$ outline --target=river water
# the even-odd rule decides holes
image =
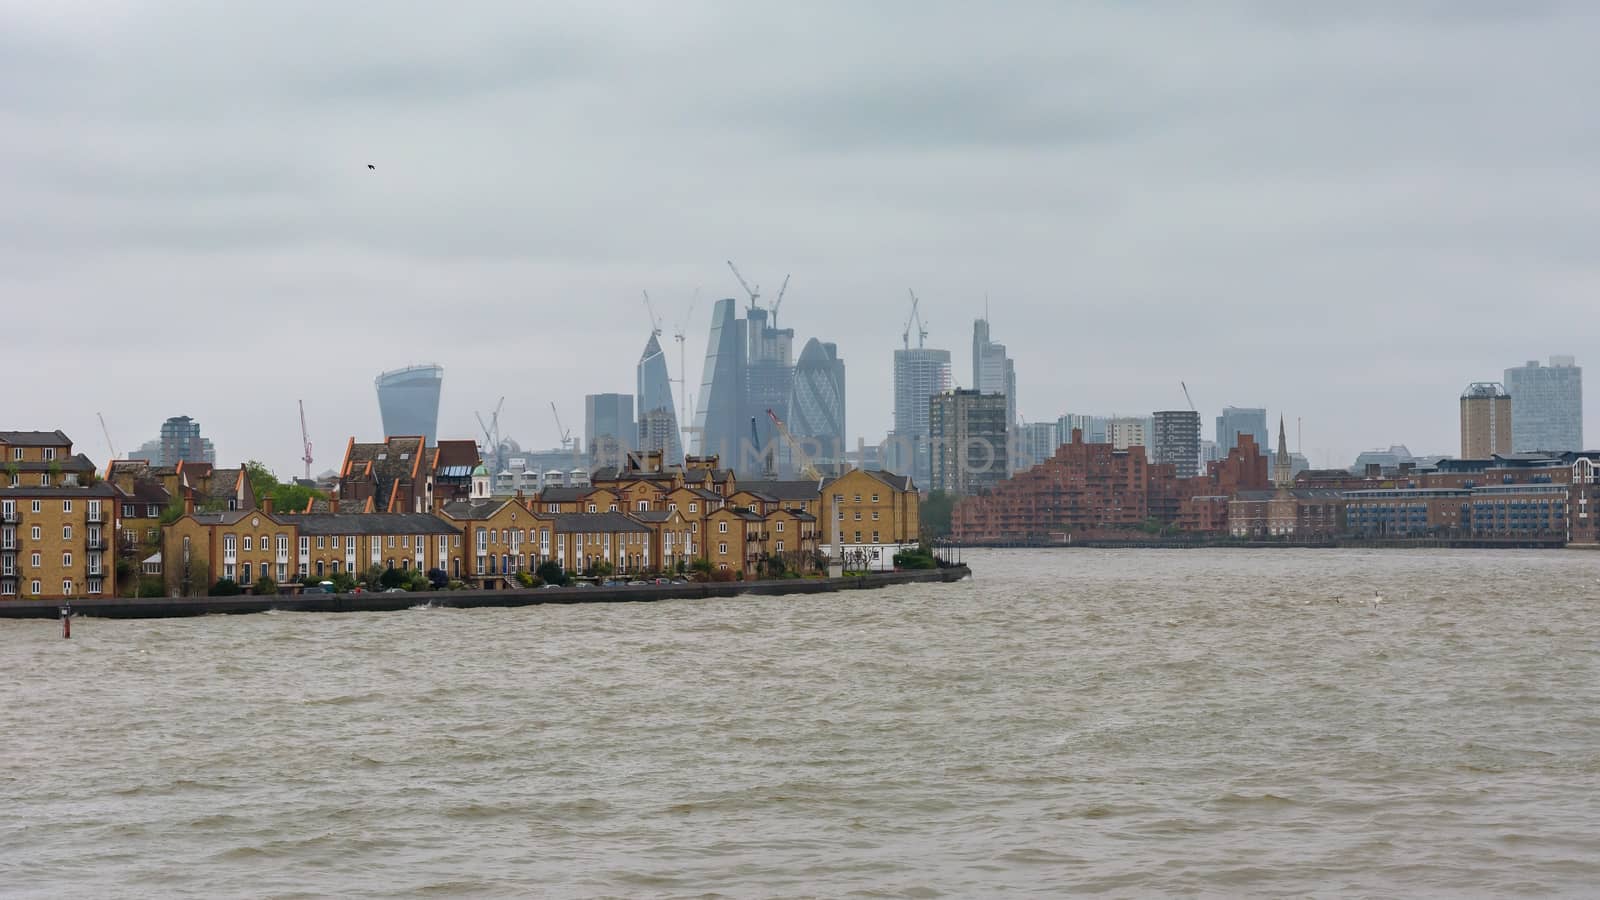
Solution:
[[[994,896],[1022,894],[1415,895],[1594,894],[1600,885],[1600,555],[1577,552],[1133,551],[973,551],[973,581],[827,596],[341,615],[286,614],[143,621],[79,619],[68,642],[51,621],[0,621],[0,892],[8,896]]]

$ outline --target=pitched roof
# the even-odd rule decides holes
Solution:
[[[642,522],[659,523],[669,521],[674,515],[678,515],[677,511],[673,510],[645,510],[643,511],[636,511],[629,513],[631,517]]]
[[[551,486],[543,489],[534,498],[535,502],[549,503],[554,502],[573,502],[581,500],[593,492],[594,488],[586,487]]]
[[[818,500],[822,494],[817,482],[806,480],[743,480],[739,482],[739,490],[768,495],[779,500]]]
[[[497,498],[489,500],[455,500],[441,505],[441,510],[451,518],[458,521],[487,519],[498,513],[508,505],[517,502],[512,498]]]
[[[171,495],[165,486],[158,481],[144,478],[136,478],[131,485],[131,490],[118,489],[119,493],[126,499],[139,501],[147,503],[156,503],[164,505],[171,501]]]
[[[210,525],[233,525],[248,517],[259,517],[280,525],[287,523],[287,519],[282,519],[259,510],[230,510],[207,513],[194,513],[193,517],[198,523]]]
[[[241,481],[245,474],[243,467],[225,469],[212,469],[210,476],[201,495],[210,500],[223,500],[239,497]]]
[[[100,482],[90,486],[56,486],[50,487],[38,486],[0,487],[0,497],[13,498],[46,498],[59,497],[67,499],[78,497],[105,498],[114,498],[119,495],[114,486],[104,482]]]
[[[647,532],[650,528],[641,522],[621,513],[577,513],[555,514],[547,517],[555,524],[558,531],[569,532],[617,533],[622,532]]]
[[[73,442],[59,429],[52,431],[0,431],[0,442],[11,446],[32,447],[45,447],[69,445]]]
[[[431,461],[431,470],[438,474],[442,474],[447,470],[455,470],[464,467],[469,475],[473,468],[482,463],[482,459],[475,442],[470,440],[440,440],[434,450]]]
[[[310,535],[399,534],[458,534],[461,530],[434,515],[426,513],[374,513],[309,513],[286,517],[286,521],[295,523],[302,534]]]
[[[94,472],[96,467],[84,454],[79,453],[72,456],[53,460],[33,460],[23,461],[7,460],[0,464],[8,468],[13,468],[18,472],[44,472],[48,471],[77,472]]]

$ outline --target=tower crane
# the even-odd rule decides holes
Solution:
[[[911,301],[911,312],[907,319],[903,332],[903,342],[905,349],[910,349],[909,339],[913,322],[917,325],[919,348],[925,347],[925,340],[928,334],[925,324],[920,316],[919,309],[920,300],[912,290],[908,289]]]
[[[485,456],[493,459],[493,467],[497,472],[500,467],[500,442],[498,424],[498,418],[503,408],[506,397],[502,396],[499,400],[487,423],[480,413],[474,412],[486,438],[486,451]],[[484,462],[488,464],[488,458]]]
[[[557,427],[563,451],[569,450],[572,440],[570,429],[564,428],[559,417],[559,413],[556,406],[553,401],[550,404]]]
[[[767,414],[779,433],[790,447],[796,469],[800,474],[809,480],[821,482],[823,477],[798,441],[794,438],[780,418],[769,407]]]
[[[727,264],[733,273],[750,298],[750,308],[753,309],[757,308],[760,295],[758,287],[752,287],[746,280],[732,261],[728,259]]]
[[[790,274],[786,274],[775,301],[771,309],[772,323],[773,328],[778,328],[778,318],[779,310],[783,301],[790,278]]]
[[[658,337],[663,333],[659,316],[656,313],[647,291],[642,291],[643,298],[652,327],[652,335]]]
[[[688,393],[686,385],[686,327],[688,320],[692,318],[693,309],[698,299],[699,288],[697,288],[684,319],[675,325],[674,339],[678,344],[680,352],[680,374],[677,380],[680,393],[680,404],[683,410],[680,421],[680,429],[689,430],[691,422]]]
[[[303,455],[302,460],[305,466],[305,478],[309,481],[312,477],[311,473],[313,461],[312,443],[309,438],[304,409],[303,400],[298,401],[303,445]]]
[[[113,459],[121,458],[110,435],[108,427],[102,414],[97,412],[98,418],[112,458]]]
[[[1180,386],[1181,386],[1187,402],[1191,411],[1198,412],[1194,404],[1187,388],[1186,383],[1180,380]]]

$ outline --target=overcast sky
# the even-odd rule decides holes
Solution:
[[[650,290],[671,330],[699,289],[687,343],[691,387],[698,387],[710,302],[739,292],[724,259],[771,292],[792,272],[782,318],[799,336],[836,340],[848,367],[850,431],[876,441],[889,428],[891,362],[915,288],[935,344],[953,350],[958,382],[970,381],[971,322],[990,296],[994,333],[1016,358],[1020,414],[1035,422],[1070,412],[1138,414],[1182,406],[1186,380],[1210,435],[1220,405],[1260,405],[1302,421],[1312,462],[1348,465],[1360,448],[1403,441],[1415,452],[1458,450],[1457,395],[1470,380],[1500,380],[1504,367],[1562,352],[1596,367],[1600,129],[1600,3],[1454,0],[1307,2],[710,3],[676,2],[237,3],[0,0],[0,313],[5,371],[0,427],[64,428],[97,463],[108,456],[94,413],[103,412],[124,453],[154,435],[166,415],[195,415],[226,461],[260,457],[286,475],[299,469],[298,398],[305,401],[319,470],[336,465],[347,440],[381,437],[372,379],[380,370],[423,360],[446,367],[441,435],[475,436],[474,413],[507,396],[502,431],[532,448],[557,442],[549,402],[581,434],[583,393],[633,390],[634,366],[649,332],[639,290]],[[1586,400],[1591,445],[1600,444],[1597,389]]]

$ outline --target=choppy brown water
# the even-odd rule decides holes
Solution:
[[[0,623],[0,895],[181,896],[372,894],[615,896],[989,896],[1005,894],[1585,894],[1600,890],[1600,554],[1293,551],[973,552],[974,582],[822,597],[332,616],[295,614],[152,621],[79,620],[68,642],[49,621]]]

